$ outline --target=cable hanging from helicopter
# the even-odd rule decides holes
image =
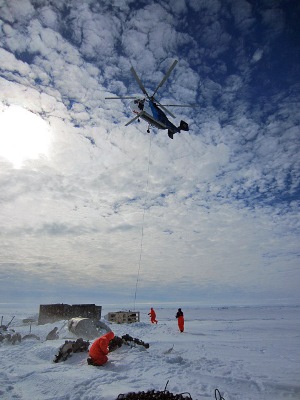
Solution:
[[[132,65],[131,72],[141,90],[145,96],[144,98],[138,98],[135,96],[107,97],[105,99],[113,100],[118,99],[134,99],[130,104],[131,110],[137,115],[124,125],[127,126],[140,118],[146,121],[149,125],[147,132],[150,133],[149,127],[153,126],[159,129],[168,130],[168,135],[170,139],[173,139],[173,135],[181,131],[189,131],[188,123],[182,120],[177,128],[168,118],[166,114],[170,115],[173,119],[176,116],[165,107],[195,107],[195,105],[173,104],[163,105],[154,97],[159,89],[163,86],[178,62],[178,60],[175,60],[161,81],[156,88],[151,96],[149,96],[141,80]]]

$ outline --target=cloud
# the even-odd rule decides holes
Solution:
[[[21,5],[17,0],[13,0],[6,4],[2,7],[2,19],[11,23],[17,22],[18,23],[29,20],[33,15],[34,15],[35,11],[33,6],[29,0],[24,0]]]
[[[261,49],[257,49],[253,55],[251,62],[254,63],[258,62],[259,61],[260,61],[263,56],[263,50]]]
[[[283,7],[264,3],[258,8],[249,2],[189,1],[137,3],[132,1],[73,2],[64,4],[58,1],[38,3],[28,0],[21,3],[16,1],[6,2],[1,12],[0,83],[0,113],[12,104],[24,107],[46,121],[51,128],[52,142],[48,157],[29,159],[17,171],[2,154],[0,179],[1,259],[1,299],[5,302],[10,294],[2,289],[9,286],[25,298],[42,296],[42,286],[48,299],[81,296],[92,299],[100,293],[109,298],[133,299],[140,257],[141,265],[138,295],[140,299],[182,300],[233,301],[288,298],[290,302],[298,301],[296,284],[298,280],[299,206],[299,91],[294,42],[289,40],[287,30],[290,15]],[[106,101],[105,96],[142,94],[129,69],[133,65],[150,95],[174,60],[179,58],[179,63],[157,95],[162,104],[187,103],[197,104],[196,108],[174,108],[176,126],[182,118],[189,123],[190,131],[180,133],[171,141],[165,132],[152,129],[149,136],[144,122],[123,126],[132,115],[127,100]],[[279,45],[285,45],[285,57],[278,55]]]

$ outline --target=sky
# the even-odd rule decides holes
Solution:
[[[300,304],[299,220],[300,29],[299,25],[300,5],[298,1],[192,0],[147,1],[119,0],[0,0],[0,302],[77,303],[118,303],[131,308],[137,302],[161,303],[234,304]],[[179,62],[167,81],[155,96],[164,104],[196,104],[195,108],[172,108],[176,118],[170,120],[177,126],[182,118],[189,123],[189,132],[176,133],[172,141],[166,131],[153,128],[147,134],[147,123],[143,121],[124,126],[133,116],[128,100],[106,100],[110,96],[141,96],[141,91],[130,71],[132,65],[149,93],[153,92],[175,59]]]

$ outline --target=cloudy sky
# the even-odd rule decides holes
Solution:
[[[300,30],[299,26],[300,4],[297,0],[146,0],[0,0],[0,302],[63,302],[122,303],[129,308],[136,302],[195,302],[199,304],[293,304],[300,302],[299,222]],[[140,95],[140,90],[129,69],[133,65],[149,93],[153,91],[175,59],[179,61],[167,82],[158,92],[157,97],[163,104],[186,103],[198,104],[196,108],[172,108],[177,126],[182,118],[190,124],[190,131],[177,134],[170,141],[166,131],[154,129],[148,135],[145,121],[124,126],[132,116],[128,100],[104,100],[108,96]]]

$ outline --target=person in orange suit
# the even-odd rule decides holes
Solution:
[[[109,353],[109,342],[114,338],[115,334],[111,331],[102,336],[94,341],[91,346],[89,350],[89,356],[88,363],[92,365],[99,366],[104,365],[108,360],[107,354]]]
[[[151,308],[150,312],[147,314],[150,315],[151,323],[156,323],[157,325],[158,321],[156,319],[156,314],[153,308]]]
[[[178,327],[180,331],[180,332],[184,332],[184,315],[180,307],[177,312],[176,316],[178,323]]]

